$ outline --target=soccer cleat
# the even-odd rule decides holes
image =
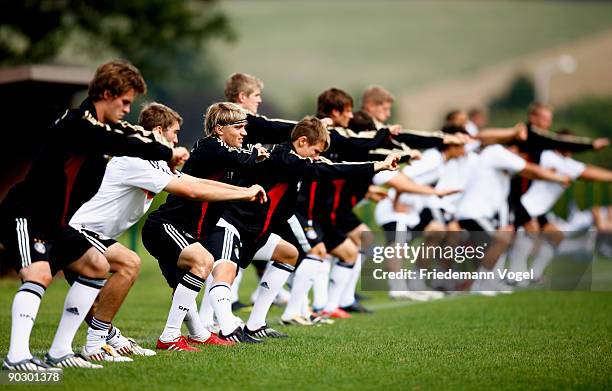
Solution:
[[[203,325],[205,329],[214,334],[219,334],[220,330],[220,328],[218,324],[213,323],[207,324],[209,323],[206,323]]]
[[[307,318],[300,315],[296,315],[291,318],[292,319],[286,320],[280,317],[279,324],[282,325],[293,325],[306,326],[310,326],[314,325],[313,321],[312,320]]]
[[[237,343],[263,343],[264,341],[260,339],[254,337],[245,333],[241,327],[237,327],[233,332],[226,336],[221,333],[219,335],[220,338],[227,341],[231,341]]]
[[[120,354],[125,355],[148,356],[153,356],[157,353],[153,350],[145,348],[141,346],[132,338],[127,338],[121,335],[121,339],[114,345],[110,345]]]
[[[120,355],[111,345],[105,344],[96,349],[89,351],[86,346],[83,347],[81,353],[83,357],[90,361],[96,361],[119,362],[132,362],[134,359]]]
[[[232,303],[232,312],[246,312],[252,310],[252,305],[245,304],[239,301],[237,301]]]
[[[339,307],[343,310],[349,313],[372,313],[372,311],[366,308],[360,303],[357,301],[350,305],[351,306]]]
[[[71,353],[66,355],[59,358],[53,358],[47,353],[45,356],[45,362],[50,366],[58,368],[78,368],[99,369],[104,367],[98,364],[94,364],[86,359],[81,354],[77,354]]]
[[[247,328],[249,327],[244,327],[244,334],[252,337],[263,338],[285,338],[290,337],[286,334],[278,331],[265,325],[252,331]]]
[[[205,340],[201,340],[196,338],[188,337],[187,342],[191,344],[200,345],[214,345],[227,346],[231,346],[235,345],[235,342],[228,340],[223,339],[219,337],[214,333],[211,333],[210,337]]]
[[[352,318],[352,315],[351,315],[345,311],[339,308],[337,308],[337,309],[331,312],[323,310],[321,313],[321,315],[334,319],[345,319]]]
[[[188,345],[187,340],[184,336],[181,335],[173,340],[168,342],[158,339],[156,346],[156,348],[160,350],[177,351],[199,351],[199,349]]]
[[[334,324],[335,322],[334,320],[329,318],[329,317],[317,315],[316,313],[312,313],[309,318],[310,318],[311,322],[316,325],[327,324]]]
[[[406,290],[408,291],[389,291],[389,295],[391,299],[396,300],[409,300],[418,301],[422,302],[430,300],[430,296],[420,291],[412,291]]]
[[[62,372],[61,368],[52,367],[36,357],[31,358],[22,360],[15,363],[9,362],[8,357],[3,360],[2,369],[4,370],[15,371],[38,372]]]

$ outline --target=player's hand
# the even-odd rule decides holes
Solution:
[[[384,170],[397,170],[397,169],[399,165],[400,155],[393,153],[387,156],[385,160],[381,162],[380,161],[374,163],[374,169],[376,172]]]
[[[248,188],[247,189],[247,193],[246,200],[251,202],[259,200],[260,204],[267,202],[267,195],[264,189],[259,185],[253,185]]]
[[[455,194],[462,192],[462,190],[458,189],[436,189],[434,194],[439,197],[442,197],[450,195]]]
[[[259,143],[257,143],[252,147],[258,151],[258,154],[257,161],[260,161],[265,159],[269,157],[270,156],[268,150],[265,148]]]
[[[403,127],[399,124],[395,124],[388,127],[388,128],[391,135],[395,136],[399,135]]]
[[[366,198],[376,202],[378,202],[387,197],[387,189],[384,188],[379,186],[374,185],[370,185],[366,194]]]
[[[610,144],[610,140],[607,138],[598,138],[594,140],[592,144],[594,150],[599,150],[608,147]]]
[[[332,119],[328,117],[323,117],[325,118],[320,119],[324,126],[329,127],[333,126],[333,121]]]
[[[176,172],[176,167],[181,165],[188,159],[190,155],[188,150],[186,148],[182,147],[174,147],[172,153],[173,151],[172,157],[169,163],[169,166],[173,172]]]
[[[519,141],[526,141],[528,137],[528,130],[526,124],[522,123],[517,123],[513,128],[515,133],[514,138]]]

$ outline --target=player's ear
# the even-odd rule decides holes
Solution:
[[[238,102],[237,103],[241,104],[245,102],[246,101],[248,97],[246,93],[242,91],[241,90],[238,94],[237,98]]]

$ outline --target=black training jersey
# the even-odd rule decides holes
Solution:
[[[51,234],[66,226],[73,213],[96,193],[102,180],[109,156],[133,156],[148,160],[172,160],[172,149],[158,142],[154,133],[146,131],[141,126],[134,126],[124,121],[108,124],[99,122],[93,101],[86,99],[79,108],[66,111],[64,115],[56,121],[49,130],[48,140],[42,153],[33,163],[25,179],[12,188],[0,207],[0,215],[15,217],[19,216],[33,219],[44,233]]]
[[[270,152],[270,157],[257,166],[241,172],[240,184],[246,186],[259,183],[265,189],[268,195],[268,201],[263,205],[256,202],[236,202],[228,203],[226,209],[222,214],[222,218],[234,225],[241,233],[245,233],[250,237],[256,239],[266,233],[272,225],[284,222],[295,213],[298,190],[302,182],[310,182],[316,179],[330,180],[336,178],[355,178],[366,177],[371,178],[374,173],[374,166],[373,162],[351,163],[334,163],[325,158],[317,160],[302,157],[295,152],[292,144],[288,142],[273,146]]]
[[[297,122],[280,119],[268,119],[267,117],[255,114],[248,114],[247,117],[245,144],[278,144],[286,142],[290,140],[291,133]]]
[[[251,150],[231,147],[216,137],[207,137],[197,141],[194,145],[191,154],[182,171],[186,174],[199,178],[219,181],[227,183],[235,183],[235,171],[256,164],[258,160],[258,152],[255,148]],[[205,232],[205,223],[210,217],[209,203],[205,201],[193,201],[173,195],[169,195],[165,204],[161,205],[159,209],[151,214],[151,218],[161,218],[178,225],[198,239],[202,238]]]

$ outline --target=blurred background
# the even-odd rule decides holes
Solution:
[[[228,74],[238,71],[253,74],[264,81],[262,115],[296,120],[315,111],[317,94],[330,87],[343,88],[352,94],[358,109],[363,88],[378,83],[396,96],[392,121],[413,129],[434,130],[441,126],[445,113],[453,109],[488,108],[491,126],[509,126],[526,119],[526,106],[537,97],[555,106],[556,111],[553,129],[570,128],[577,134],[589,136],[611,136],[612,90],[612,3],[601,1],[289,1],[114,0],[102,1],[52,0],[5,0],[0,18],[0,94],[9,129],[22,136],[4,141],[4,156],[18,155],[21,163],[35,154],[35,134],[68,105],[76,106],[85,95],[86,84],[98,64],[115,57],[127,58],[140,68],[149,86],[149,94],[134,105],[129,119],[135,121],[142,102],[156,100],[175,108],[185,119],[180,143],[189,147],[201,135],[202,114],[208,105],[223,98],[223,85]],[[562,209],[573,198],[583,207],[595,203],[609,203],[610,187],[576,184],[558,207]],[[579,155],[578,159],[612,167],[612,152]],[[3,181],[20,170],[19,165],[3,164]]]

